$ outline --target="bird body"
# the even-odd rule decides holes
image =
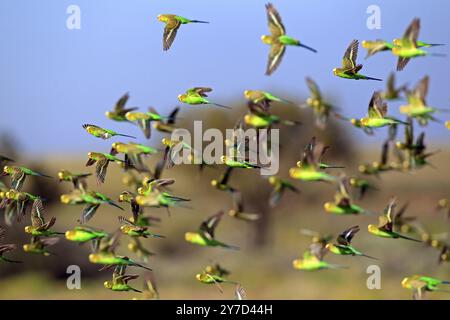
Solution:
[[[358,51],[358,47],[359,43],[358,40],[353,40],[348,47],[343,57],[342,64],[342,68],[334,68],[333,71],[334,75],[343,78],[347,79],[360,80],[373,80],[382,81],[381,79],[368,77],[357,72],[362,69],[363,65],[361,64],[356,64],[356,62]]]
[[[337,265],[331,264],[318,258],[314,255],[308,251],[307,250],[304,254],[302,259],[297,259],[293,260],[293,268],[298,270],[307,271],[316,271],[326,269],[340,269],[345,268],[345,267]]]
[[[280,15],[273,5],[269,2],[266,6],[266,10],[269,29],[271,35],[264,35],[260,37],[263,43],[271,46],[266,70],[266,75],[270,75],[277,69],[281,62],[285,52],[287,46],[293,46],[302,47],[308,50],[313,52],[317,52],[316,50],[310,47],[305,45],[298,40],[292,37],[287,35]]]
[[[86,164],[86,166],[91,166],[96,163],[97,163],[96,168],[96,176],[98,184],[104,183],[106,177],[108,165],[109,165],[109,162],[115,162],[119,164],[126,162],[118,158],[113,155],[107,153],[89,152],[88,155],[88,160]]]
[[[203,87],[195,87],[189,89],[183,94],[178,95],[178,100],[183,103],[191,105],[204,105],[209,104],[228,109],[231,109],[231,107],[222,105],[217,103],[213,102],[206,98],[207,97],[207,93],[211,92],[213,90],[211,88]]]
[[[152,270],[148,268],[127,257],[120,256],[116,256],[115,254],[108,252],[98,252],[94,253],[89,254],[89,261],[94,264],[101,264],[107,266],[131,266],[143,268],[148,270],[150,271]]]
[[[251,169],[260,168],[260,166],[256,165],[244,160],[236,159],[233,157],[226,156],[222,156],[221,159],[222,163],[230,167],[234,168],[238,168]]]
[[[389,204],[385,210],[383,215],[379,217],[379,225],[369,224],[368,229],[369,233],[379,237],[386,238],[399,239],[399,238],[413,241],[418,242],[423,242],[403,235],[393,230],[394,225],[393,221],[395,221],[396,214],[395,209],[396,211],[396,199],[392,198]]]
[[[173,43],[175,39],[178,30],[182,24],[197,23],[210,23],[206,21],[195,20],[189,19],[178,15],[172,14],[161,14],[156,18],[161,22],[165,23],[165,26],[163,36],[163,50],[165,51],[169,50]]]
[[[138,109],[136,107],[128,108],[124,108],[127,103],[129,99],[129,95],[130,94],[126,93],[116,102],[114,109],[112,111],[108,111],[105,113],[106,117],[110,119],[115,121],[122,122],[127,121],[126,116],[125,118],[126,113],[133,111]]]
[[[404,278],[401,283],[402,287],[406,289],[412,290],[414,291],[413,298],[416,300],[422,299],[423,295],[427,292],[434,292],[438,291],[449,292],[438,287],[444,284],[450,284],[450,281],[444,281],[439,279],[421,275],[415,275]]]
[[[24,252],[28,253],[41,255],[45,256],[49,256],[53,254],[49,251],[48,251],[47,247],[52,246],[58,242],[60,238],[44,238],[33,236],[30,243],[26,244],[23,245],[23,248]]]
[[[13,166],[4,166],[2,171],[1,176],[4,176],[9,175],[11,178],[11,185],[13,189],[19,190],[21,189],[26,178],[26,176],[35,176],[42,177],[51,178],[51,177],[38,172],[36,172],[30,169],[25,167]]]
[[[82,173],[73,173],[67,170],[62,170],[58,172],[58,178],[60,182],[63,181],[70,182],[73,184],[74,188],[82,190],[86,189],[87,185],[86,184],[85,179],[92,175],[93,174],[87,173],[88,174]]]
[[[387,104],[383,100],[380,93],[376,91],[373,94],[369,103],[367,116],[360,119],[360,122],[363,127],[374,128],[380,128],[386,126],[400,124],[408,124],[404,122],[393,118],[387,115]]]
[[[66,239],[70,241],[83,243],[96,239],[101,239],[107,237],[108,234],[102,231],[95,230],[89,227],[77,226],[72,230],[66,231],[65,235]]]
[[[202,222],[197,232],[189,232],[185,233],[185,240],[190,243],[201,246],[208,247],[221,247],[229,249],[239,250],[239,247],[229,245],[215,239],[215,230],[222,218],[225,212],[221,211],[216,214],[208,218]]]
[[[43,236],[47,237],[55,235],[62,235],[63,233],[56,232],[49,229],[56,223],[56,218],[53,216],[49,222],[45,222],[43,217],[44,209],[42,201],[39,197],[33,203],[31,214],[31,218],[32,224],[33,225],[25,227],[25,232],[30,234],[34,236]]]
[[[376,259],[363,253],[358,250],[351,245],[352,240],[356,233],[358,233],[360,229],[359,226],[355,226],[346,230],[340,234],[337,238],[337,242],[333,244],[334,243],[327,243],[326,248],[331,252],[337,255],[343,255],[362,256],[373,259]]]
[[[118,136],[126,137],[135,139],[137,137],[135,137],[128,135],[118,133],[112,130],[102,128],[98,126],[90,124],[84,124],[83,127],[88,133],[95,137],[100,138],[104,140],[110,139],[111,137]]]

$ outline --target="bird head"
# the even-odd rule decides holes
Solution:
[[[378,231],[378,227],[375,225],[372,224],[368,225],[368,231],[373,234],[377,232]]]
[[[218,185],[219,183],[216,179],[212,179],[214,180],[211,180],[211,185],[214,187]]]
[[[351,124],[355,126],[359,124],[358,122],[359,122],[357,119],[353,118],[350,119]]]
[[[405,288],[409,288],[409,278],[407,277],[405,277],[401,282],[402,287]]]
[[[293,260],[293,265],[294,269],[300,269],[302,268],[304,264],[302,259],[297,259]]]
[[[111,119],[112,117],[112,113],[110,111],[106,111],[108,112],[105,112],[105,115],[106,117]]]
[[[325,211],[329,211],[333,209],[334,205],[334,204],[330,202],[326,202],[324,205],[324,207]]]
[[[226,156],[221,156],[220,159],[222,163],[225,163],[226,161]]]
[[[278,180],[276,176],[270,176],[269,178],[269,182],[271,185],[275,185],[276,184]]]
[[[252,115],[251,114],[247,114],[244,116],[244,120],[246,124],[250,124],[252,119]]]
[[[197,273],[196,278],[198,281],[202,281],[204,279],[204,275],[202,274],[198,274]]]
[[[25,233],[32,233],[33,229],[33,227],[31,226],[26,226],[24,229]]]
[[[267,35],[262,35],[261,38],[262,42],[266,44],[270,44],[268,45],[272,44],[272,37]]]
[[[111,289],[112,287],[112,283],[109,281],[105,281],[104,283],[104,287],[108,289]]]
[[[24,252],[30,252],[32,249],[31,245],[29,244],[24,244],[23,247]]]
[[[159,14],[157,17],[158,20],[162,22],[166,22],[167,21],[167,17],[163,14]]]
[[[179,94],[177,97],[180,102],[184,102],[185,98],[186,100],[187,95],[185,94]]]
[[[334,245],[331,243],[327,243],[325,247],[325,248],[330,251],[333,249]]]
[[[71,200],[71,199],[70,195],[66,194],[62,194],[64,195],[61,195],[60,199],[61,203],[65,204],[69,204]]]
[[[171,143],[170,139],[166,138],[163,138],[162,140],[162,144],[166,146],[170,146],[171,144]]]
[[[449,200],[445,198],[441,199],[440,199],[438,203],[439,207],[445,208],[446,207],[449,205]]]
[[[89,256],[89,261],[92,263],[97,263],[99,260],[99,258],[97,254],[93,253],[92,252]]]
[[[402,40],[400,39],[394,39],[392,43],[395,45],[393,46],[401,46]]]
[[[14,190],[10,189],[12,190],[10,190],[7,192],[6,193],[6,198],[11,199],[13,199],[17,197],[19,193],[18,191]]]
[[[119,195],[119,202],[127,202],[131,200],[131,193],[127,191],[123,192]]]
[[[351,186],[356,186],[357,184],[357,180],[355,178],[351,178],[350,177],[349,182]]]
[[[75,235],[76,235],[76,231],[74,230],[68,230],[70,231],[66,231],[65,236],[65,237],[67,240],[71,240],[74,239]]]
[[[333,69],[333,74],[336,75],[337,75],[338,71],[338,69],[336,68]]]
[[[70,174],[69,171],[65,170],[62,170],[58,172],[58,177],[59,181],[63,181],[67,179]]]
[[[232,209],[230,211],[229,209],[228,215],[233,217],[237,215],[237,211]]]
[[[190,232],[186,232],[185,235],[185,240],[189,242],[193,242],[192,241],[197,235],[196,233]]]
[[[9,174],[13,171],[12,168],[13,167],[8,166],[4,166],[2,173],[1,172],[0,176],[4,176]]]

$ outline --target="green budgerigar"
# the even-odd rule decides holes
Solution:
[[[119,133],[109,129],[102,128],[98,126],[90,124],[83,124],[83,128],[90,134],[95,137],[100,138],[104,140],[106,140],[116,136],[126,137],[136,139],[136,137]]]
[[[405,236],[399,233],[394,230],[394,223],[396,215],[396,198],[392,198],[389,204],[385,210],[383,215],[379,217],[379,225],[369,224],[368,229],[369,233],[379,237],[388,238],[398,239],[399,238],[413,241],[418,242],[422,242],[422,241]]]
[[[205,87],[195,87],[187,90],[186,93],[178,95],[178,100],[183,103],[191,105],[212,105],[223,108],[230,109],[231,109],[231,107],[220,104],[213,102],[206,98],[208,97],[207,93],[211,92],[213,90],[211,88]]]
[[[367,116],[360,119],[361,126],[372,128],[379,128],[392,125],[403,124],[408,124],[404,122],[387,115],[387,109],[388,111],[387,103],[383,101],[379,92],[375,91],[373,94],[369,103]]]
[[[355,226],[346,230],[337,237],[337,243],[327,243],[326,247],[329,251],[337,255],[343,255],[362,256],[373,259],[377,259],[367,255],[361,252],[351,245],[351,242],[355,234],[360,230],[359,226]]]
[[[418,37],[420,30],[420,19],[415,17],[406,30],[402,38],[393,40],[393,44],[392,53],[398,57],[397,67],[397,71],[402,71],[407,65],[411,58],[413,58],[430,55],[443,56],[439,54],[432,54],[422,49],[422,47],[431,47],[436,46],[441,44],[430,44],[423,42],[418,41]]]
[[[119,216],[119,221],[121,225],[120,229],[122,233],[127,235],[131,237],[141,237],[146,238],[150,237],[157,238],[165,238],[165,236],[160,235],[150,232],[147,227],[140,226],[133,222],[127,219],[122,216]]]
[[[54,237],[50,238],[43,237],[33,236],[30,243],[24,244],[23,247],[24,252],[33,254],[42,255],[47,257],[51,255],[53,255],[53,253],[46,248],[54,245],[59,242],[59,238]]]
[[[326,202],[324,205],[324,210],[329,213],[337,215],[357,215],[367,213],[364,209],[358,205],[354,204],[349,189],[349,178],[343,177],[339,180],[338,189],[335,194],[333,202]]]
[[[220,222],[225,212],[221,211],[216,214],[210,217],[203,221],[199,228],[197,232],[187,232],[185,235],[185,240],[190,243],[201,246],[208,247],[221,247],[229,249],[239,250],[239,248],[235,246],[229,245],[215,239],[215,230]]]
[[[58,172],[58,178],[60,182],[62,181],[71,182],[76,190],[77,189],[78,189],[82,191],[87,189],[87,186],[86,179],[93,174],[89,173],[73,173],[67,170],[62,170]]]
[[[359,73],[363,66],[362,64],[358,64],[356,63],[358,51],[358,47],[359,43],[358,40],[353,40],[348,47],[343,57],[342,63],[342,67],[333,69],[333,75],[346,79],[361,80],[370,80],[383,81],[380,79],[366,76]]]
[[[65,234],[65,238],[70,241],[76,242],[83,243],[97,239],[101,239],[107,237],[108,235],[107,233],[98,229],[95,229],[91,227],[83,226],[77,226],[72,230],[68,230]]]
[[[115,267],[112,278],[112,281],[104,281],[104,287],[113,291],[120,292],[127,292],[131,291],[141,293],[143,292],[132,287],[128,283],[129,281],[134,280],[139,278],[139,275],[126,275],[126,265],[120,265]]]
[[[51,177],[46,175],[32,170],[25,167],[11,166],[4,166],[2,172],[0,176],[4,176],[9,175],[11,178],[11,184],[12,188],[16,190],[20,190],[21,189],[26,178],[26,176],[36,176],[40,177],[53,178]]]
[[[30,234],[34,236],[43,236],[48,237],[56,235],[62,235],[65,233],[56,232],[51,230],[52,226],[56,223],[56,219],[57,218],[53,217],[46,223],[43,216],[44,212],[44,208],[42,200],[39,198],[33,201],[33,206],[31,212],[31,218],[32,226],[25,226],[25,232]]]
[[[339,167],[328,165],[322,162],[322,158],[329,147],[325,146],[321,148],[320,152],[317,151],[316,146],[316,139],[314,136],[306,146],[303,152],[301,160],[297,162],[297,165],[289,170],[289,174],[291,178],[300,180],[305,181],[320,181],[331,182],[336,180],[337,178],[323,171],[323,169],[334,168],[339,168]]]
[[[137,107],[126,108],[125,106],[127,103],[129,99],[129,93],[125,93],[116,103],[114,108],[112,111],[108,111],[105,113],[106,117],[112,120],[120,122],[128,121],[125,116],[128,112],[130,112],[134,111],[138,109]]]
[[[156,18],[161,22],[165,23],[165,26],[163,34],[163,50],[165,51],[169,50],[173,43],[175,39],[178,30],[182,24],[197,23],[201,23],[206,24],[210,22],[205,21],[188,19],[184,17],[173,14],[161,14]]]
[[[106,175],[107,173],[107,169],[110,162],[115,162],[119,164],[126,162],[118,158],[113,155],[107,153],[89,152],[88,155],[88,160],[86,164],[86,166],[91,166],[97,163],[96,168],[96,176],[98,184],[101,184],[105,182]]]
[[[427,292],[450,292],[450,291],[442,289],[439,286],[446,284],[446,285],[450,284],[450,281],[444,281],[439,279],[421,275],[415,275],[404,278],[401,283],[402,287],[406,289],[413,290],[413,299],[418,300],[422,299],[426,291]]]
[[[261,36],[261,39],[264,44],[270,45],[270,49],[268,61],[266,71],[266,75],[270,76],[279,66],[286,50],[286,46],[292,46],[301,47],[306,49],[315,53],[318,51],[306,45],[294,38],[287,35],[280,15],[273,5],[269,3],[265,6],[266,8],[267,17],[270,35],[265,35]]]

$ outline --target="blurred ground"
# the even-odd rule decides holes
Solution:
[[[269,242],[264,248],[256,249],[251,245],[255,230],[252,225],[227,217],[218,228],[217,237],[226,242],[239,245],[242,251],[232,252],[217,248],[198,248],[183,242],[184,232],[196,229],[202,219],[222,208],[229,208],[231,204],[226,194],[209,189],[209,179],[220,174],[221,169],[207,169],[200,178],[196,169],[173,168],[166,176],[174,177],[178,181],[173,189],[175,193],[193,199],[192,209],[174,209],[169,219],[163,209],[148,210],[151,214],[162,217],[163,221],[157,231],[167,236],[164,240],[152,239],[145,242],[151,250],[158,254],[149,263],[154,270],[162,299],[232,299],[233,287],[227,288],[223,295],[213,286],[198,284],[193,276],[207,264],[215,260],[233,272],[229,278],[243,283],[249,297],[255,299],[409,299],[411,293],[401,288],[400,282],[404,276],[420,273],[445,279],[450,279],[449,265],[437,265],[437,252],[420,244],[406,241],[375,238],[367,233],[366,224],[376,221],[377,217],[337,217],[327,215],[322,209],[322,203],[334,195],[334,187],[330,185],[297,183],[302,191],[301,196],[289,195],[284,198],[280,207],[270,213]],[[15,266],[1,266],[0,299],[127,299],[135,295],[108,292],[101,284],[110,277],[108,272],[99,273],[87,262],[88,248],[63,241],[55,247],[56,256],[46,258],[38,256],[27,257],[21,251],[12,255],[24,260],[26,264]],[[388,172],[379,182],[380,190],[372,192],[361,204],[370,210],[379,212],[383,209],[391,195],[397,195],[401,204],[408,199],[411,203],[408,215],[418,216],[433,233],[447,232],[449,224],[444,217],[433,212],[435,202],[440,198],[446,196],[450,185],[448,177],[431,167],[409,175]],[[335,234],[354,224],[359,224],[362,230],[355,238],[354,245],[380,260],[374,262],[366,258],[327,256],[328,261],[349,266],[349,270],[335,270],[307,273],[293,270],[290,263],[307,248],[309,239],[299,234],[299,228],[305,228]],[[47,213],[58,216],[57,229],[66,230],[73,227],[82,207],[64,207],[58,204],[47,207]],[[117,226],[116,217],[123,213],[114,208],[101,207],[90,224],[112,231]],[[82,290],[69,291],[65,285],[65,269],[70,263],[82,266]],[[367,290],[366,285],[366,267],[373,263],[378,264],[382,271],[382,290]],[[108,195],[114,196],[122,190],[117,172],[114,168],[108,175],[108,183],[101,190]],[[81,160],[71,163],[65,162],[46,162],[49,171],[64,167],[82,171]],[[445,168],[450,154],[442,152],[433,159],[433,164],[438,168]],[[436,293],[428,297],[435,299],[449,299],[448,295]],[[361,158],[370,160],[372,156],[368,153]],[[267,189],[260,182],[257,189]],[[23,227],[23,222],[16,230],[20,231]],[[140,279],[134,285],[140,287]],[[249,175],[257,174],[244,172]]]

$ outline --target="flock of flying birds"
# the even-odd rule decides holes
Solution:
[[[86,166],[96,165],[95,174],[99,186],[105,182],[108,167],[111,163],[120,166],[125,172],[122,183],[129,189],[118,196],[118,202],[129,204],[132,216],[128,218],[119,215],[117,231],[110,233],[87,225],[102,205],[108,205],[126,211],[109,197],[88,187],[86,180],[92,173],[73,173],[67,170],[58,171],[58,179],[73,184],[73,190],[59,198],[64,205],[84,205],[78,224],[71,231],[59,232],[53,230],[57,218],[45,219],[43,198],[21,190],[26,177],[51,178],[46,175],[21,166],[11,165],[15,161],[1,155],[2,175],[10,177],[10,187],[0,182],[0,208],[4,213],[6,226],[22,221],[31,205],[31,225],[25,227],[25,232],[31,236],[30,242],[23,245],[23,252],[47,256],[52,255],[48,248],[56,244],[62,235],[66,240],[81,243],[91,243],[92,251],[88,261],[102,266],[101,270],[113,270],[112,279],[104,283],[105,288],[115,291],[132,291],[140,293],[139,299],[155,299],[159,297],[151,270],[147,265],[152,253],[141,244],[140,238],[165,238],[148,230],[161,220],[145,214],[145,208],[165,208],[169,214],[172,207],[179,207],[191,200],[171,193],[170,188],[176,180],[162,177],[163,171],[174,166],[178,149],[189,150],[191,161],[198,157],[196,150],[185,142],[171,140],[167,137],[162,140],[164,155],[152,170],[147,167],[143,158],[159,153],[157,149],[143,144],[114,142],[109,153],[89,152]],[[434,153],[427,150],[424,131],[416,138],[413,129],[415,123],[425,127],[429,121],[439,121],[435,115],[446,110],[432,107],[426,104],[429,80],[427,75],[412,89],[407,86],[396,87],[394,73],[389,76],[386,90],[374,92],[368,107],[368,114],[360,119],[347,117],[337,112],[337,108],[324,100],[316,83],[310,78],[305,78],[311,95],[302,106],[313,110],[318,128],[325,129],[330,115],[343,120],[369,134],[382,127],[389,127],[389,136],[382,145],[381,160],[359,165],[360,176],[332,175],[333,169],[342,167],[326,164],[323,160],[328,147],[317,143],[314,136],[306,146],[302,157],[289,172],[290,179],[311,182],[323,181],[336,184],[337,190],[334,199],[324,204],[325,212],[336,215],[363,215],[372,213],[357,204],[375,186],[363,176],[376,176],[389,171],[409,172],[430,165],[428,160]],[[450,259],[449,245],[442,236],[430,234],[416,218],[404,215],[407,205],[397,210],[397,202],[394,196],[378,219],[378,224],[371,224],[366,228],[371,235],[388,239],[401,239],[423,243],[437,251],[439,263],[448,263]],[[311,245],[300,258],[293,261],[293,268],[300,270],[313,271],[345,267],[325,262],[324,257],[328,253],[376,259],[353,246],[352,241],[361,228],[352,225],[334,240],[332,236],[304,229],[303,233],[312,239]],[[235,141],[225,141],[233,156],[222,156],[221,160],[226,169],[222,176],[211,181],[211,187],[230,195],[234,205],[227,215],[244,222],[259,220],[259,214],[245,212],[242,194],[239,190],[229,185],[231,174],[238,169],[259,169],[258,165],[250,162],[245,154],[241,154]],[[150,139],[152,127],[159,132],[170,134],[177,128],[176,118],[180,108],[176,108],[167,116],[161,116],[156,110],[140,111],[134,107],[126,107],[129,94],[125,94],[106,115],[110,120],[137,124],[146,138]],[[423,49],[435,46],[418,40],[420,21],[416,18],[410,24],[402,38],[389,42],[381,40],[361,42],[370,57],[380,51],[390,51],[398,57],[397,70],[402,70],[411,58],[432,55]],[[271,103],[292,103],[267,92],[247,89],[243,94],[248,102],[248,113],[237,122],[236,128],[271,128],[276,124],[292,126],[298,125],[298,121],[284,120],[271,113]],[[316,50],[287,35],[280,15],[270,2],[266,7],[270,35],[262,36],[262,41],[271,46],[266,74],[271,75],[280,65],[287,46],[302,47],[316,53]],[[236,247],[215,238],[215,230],[227,212],[219,211],[201,223],[197,231],[185,233],[185,240],[195,245],[240,250]],[[353,40],[345,52],[341,67],[333,69],[334,75],[347,79],[362,80],[381,80],[360,74],[363,65],[357,64],[358,40]],[[215,285],[222,291],[220,284],[229,283],[236,285],[235,298],[244,300],[246,296],[241,284],[228,279],[230,272],[217,263],[204,268],[195,278],[202,283]],[[442,285],[450,283],[428,276],[414,275],[403,279],[401,286],[414,291],[414,298],[420,299],[427,291],[442,291]],[[165,23],[162,48],[167,51],[173,43],[179,27],[183,24],[208,22],[188,19],[177,15],[165,14],[158,16],[158,20]],[[228,107],[209,100],[207,95],[213,89],[202,87],[195,87],[178,96],[180,102],[190,105],[213,105],[224,108]],[[273,189],[269,202],[271,207],[276,207],[286,192],[300,192],[290,180],[271,175],[268,181]],[[82,126],[93,137],[104,139],[116,137],[136,138],[91,124]],[[17,245],[1,243],[8,228],[0,226],[0,263],[20,263],[7,257],[8,253],[17,249]],[[127,266],[146,269],[144,290],[139,290],[128,284],[140,276],[126,273]],[[405,119],[398,119],[387,114],[387,100],[404,99],[408,102],[399,108]],[[122,236],[129,238],[128,250],[136,256],[137,260],[115,253]],[[436,207],[450,217],[450,200],[441,198]],[[397,137],[399,127],[404,131],[403,139]],[[450,130],[450,123],[446,121],[446,127]],[[200,169],[208,164],[202,163]]]

